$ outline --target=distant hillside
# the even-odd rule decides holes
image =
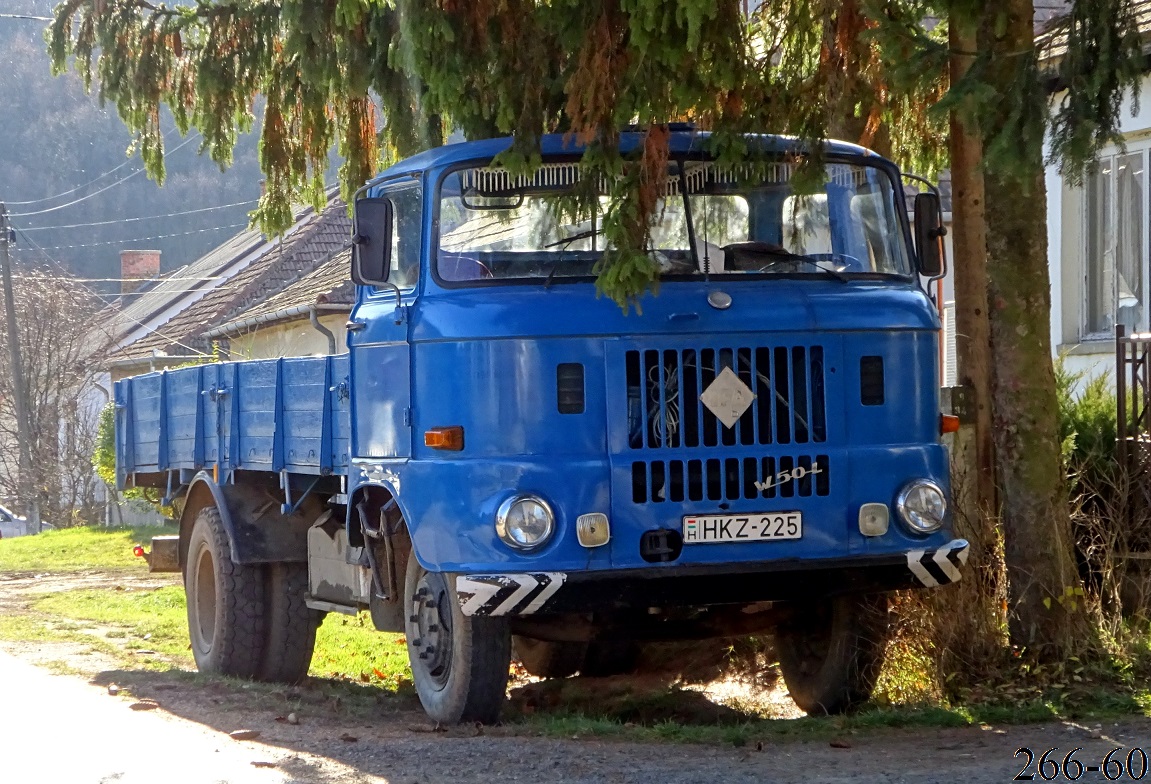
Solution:
[[[244,226],[260,190],[256,133],[241,140],[232,168],[223,173],[207,156],[198,156],[199,138],[182,139],[172,126],[166,139],[168,179],[162,188],[146,178],[138,156],[125,157],[132,138],[111,106],[100,108],[98,96],[84,94],[79,78],[71,72],[60,78],[51,77],[43,34],[46,23],[0,18],[0,96],[5,97],[0,117],[0,199],[8,204],[13,224],[25,232],[17,238],[17,262],[44,264],[48,256],[84,278],[119,278],[119,250],[160,248],[165,272],[193,260]],[[3,11],[48,16],[57,0],[6,0]],[[115,281],[93,285],[105,292],[119,291]],[[80,199],[79,203],[43,214],[30,214]],[[175,215],[240,202],[248,203],[230,208]]]

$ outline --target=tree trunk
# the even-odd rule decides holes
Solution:
[[[953,109],[950,119],[950,148],[952,195],[953,273],[955,304],[955,332],[958,384],[967,390],[972,415],[974,460],[970,461],[966,479],[970,486],[963,488],[968,503],[959,511],[976,533],[984,532],[998,512],[991,423],[991,359],[987,280],[987,246],[982,140],[970,114]],[[977,46],[977,23],[954,10],[949,21],[949,42],[951,50],[950,84],[958,84],[972,64]],[[980,544],[987,545],[992,541],[988,534]]]
[[[1092,641],[1074,556],[1072,534],[1061,463],[1056,394],[1050,342],[1050,289],[1047,263],[1046,208],[1042,151],[1037,145],[1019,145],[1018,171],[1010,172],[991,167],[985,172],[987,240],[992,358],[992,388],[994,445],[1000,486],[1010,609],[1009,630],[1013,644],[1025,646],[1040,660],[1058,660]],[[1004,0],[982,29],[980,44],[992,55],[987,80],[998,96],[1011,96],[1027,52],[1033,48],[1033,0]],[[1011,101],[1007,99],[983,129],[985,144],[1007,125]]]

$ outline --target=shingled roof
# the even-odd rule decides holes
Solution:
[[[349,276],[351,251],[346,249],[335,255],[312,272],[273,296],[247,310],[237,318],[205,332],[204,338],[233,337],[248,333],[263,325],[293,320],[304,317],[311,308],[326,312],[349,312],[355,301],[355,287]]]
[[[210,340],[204,333],[223,323],[236,320],[315,271],[347,247],[351,230],[346,205],[338,199],[332,201],[321,213],[305,212],[290,235],[266,248],[264,252],[222,283],[209,290],[201,297],[154,331],[120,350],[114,360],[120,366],[143,363],[156,355],[206,353],[210,350]],[[206,257],[171,274],[186,281],[210,267],[204,260],[226,252],[222,249],[245,243],[244,237],[252,232],[244,232],[210,253]]]
[[[1036,0],[1036,28],[1038,33],[1036,40],[1040,53],[1040,59],[1050,64],[1057,62],[1066,51],[1067,39],[1067,27],[1057,23],[1070,11],[1070,3],[1065,0],[1047,0],[1046,4],[1051,7],[1042,27],[1039,23],[1040,17],[1039,10],[1040,0]],[[1133,0],[1129,9],[1135,16],[1136,25],[1142,36],[1144,53],[1148,53],[1151,48],[1151,0]]]

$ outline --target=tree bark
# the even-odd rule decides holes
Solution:
[[[967,472],[967,508],[959,510],[971,528],[983,532],[998,512],[991,421],[991,357],[987,281],[987,246],[982,139],[969,111],[953,110],[951,114],[949,147],[951,163],[953,252],[955,257],[952,264],[955,302],[955,332],[958,384],[967,390],[972,415],[974,458]],[[974,61],[977,47],[977,20],[965,19],[959,11],[953,10],[949,21],[950,69],[951,84],[958,84]],[[991,536],[984,536],[982,544],[990,544]]]
[[[1021,143],[1016,172],[989,167],[985,172],[988,272],[992,358],[992,388],[994,447],[1002,497],[1001,508],[1008,576],[1009,630],[1013,644],[1027,647],[1040,660],[1056,660],[1093,643],[1074,556],[1069,510],[1066,500],[1058,434],[1057,403],[1050,340],[1050,287],[1047,263],[1046,206],[1042,149]],[[1027,52],[1033,48],[1033,0],[1003,0],[980,30],[980,44],[991,55],[987,79],[1003,105],[983,128],[985,145],[1006,127],[1014,84]]]

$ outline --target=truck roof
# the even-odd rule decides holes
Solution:
[[[443,145],[423,152],[397,163],[380,174],[376,179],[390,179],[394,177],[418,173],[441,166],[494,157],[509,148],[514,140],[511,136]],[[701,151],[711,134],[683,124],[673,124],[670,141],[671,153],[678,154]],[[567,154],[581,154],[585,147],[567,134],[546,134],[541,137],[540,149],[544,157]],[[786,152],[795,150],[798,142],[796,137],[770,134],[746,134],[748,140],[760,145],[768,152]],[[880,156],[867,148],[845,141],[829,140],[824,144],[828,154]],[[621,152],[627,153],[635,150],[642,141],[643,133],[638,131],[624,131],[620,137]]]

